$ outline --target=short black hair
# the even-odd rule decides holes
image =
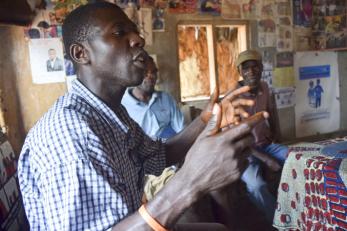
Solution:
[[[93,39],[97,31],[96,31],[94,26],[96,22],[95,18],[97,15],[96,10],[99,9],[113,8],[121,10],[117,5],[108,2],[98,1],[99,2],[90,3],[79,7],[72,11],[66,18],[63,24],[62,28],[63,38],[65,50],[71,60],[74,60],[70,56],[69,48],[72,44],[77,43],[81,43]]]
[[[49,22],[44,21],[40,21],[37,25],[37,27],[47,29],[51,26],[47,23]]]
[[[31,39],[41,38],[40,37],[40,32],[39,30],[35,28],[32,28],[28,30],[28,34]]]

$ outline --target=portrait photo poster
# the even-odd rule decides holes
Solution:
[[[65,74],[64,59],[62,41],[58,38],[51,38],[49,39],[35,39],[29,40],[29,51],[30,61],[32,76],[33,83],[38,84],[45,84],[50,83],[65,82]]]

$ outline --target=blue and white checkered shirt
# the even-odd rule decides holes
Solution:
[[[103,102],[94,95],[78,81],[75,81],[72,91],[61,97],[28,134],[19,158],[18,173],[20,187],[27,216],[32,230],[107,230],[116,224],[127,215],[132,213],[140,207],[143,190],[143,179],[145,173],[159,175],[165,166],[165,155],[164,146],[158,141],[152,141],[130,117],[121,105],[115,113]]]

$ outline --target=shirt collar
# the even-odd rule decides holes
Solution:
[[[149,105],[152,105],[156,100],[159,96],[157,91],[154,91],[151,98],[149,102]]]
[[[113,123],[117,124],[121,127],[124,132],[128,131],[128,127],[121,121],[114,111],[110,108],[100,99],[96,96],[85,86],[78,80],[80,79],[76,79],[76,81],[73,81],[71,93],[74,94],[78,95],[83,98],[86,102],[88,104],[93,108],[95,109],[97,113],[103,117],[108,121],[112,121]],[[117,111],[117,113],[120,113],[121,117],[125,116],[123,114],[127,112],[125,110],[121,105]]]
[[[263,83],[262,80],[259,84],[259,88],[257,93],[256,95],[252,94],[249,92],[244,93],[243,95],[247,97],[255,97],[260,96],[264,94],[264,90]]]
[[[123,99],[125,98],[128,101],[126,102],[134,105],[146,105],[148,104],[146,104],[139,100],[130,93],[134,88],[128,88],[125,92]],[[148,105],[150,105],[152,105],[158,97],[158,92],[156,91],[154,91],[150,100],[149,101]]]
[[[132,95],[131,92],[134,88],[127,88],[123,97],[124,100],[125,98],[128,102],[129,103],[133,105],[138,105],[142,103],[142,102]]]

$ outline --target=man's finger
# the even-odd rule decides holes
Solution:
[[[212,115],[210,119],[207,124],[205,129],[207,132],[206,136],[211,136],[216,134],[219,132],[222,118],[222,112],[221,108],[219,104],[215,103],[213,107]]]
[[[259,123],[263,121],[268,117],[268,113],[266,112],[259,112],[254,115],[250,117],[245,119],[242,123],[229,129],[227,129],[216,135],[218,135],[224,137],[227,141],[228,140],[232,141],[237,140],[251,132],[252,129]]]
[[[260,111],[262,112],[258,112],[252,116],[247,118],[243,121],[243,124],[246,124],[253,128],[256,125],[260,122],[264,120],[265,119],[269,118],[269,113],[265,111]]]
[[[218,102],[219,94],[219,89],[220,88],[216,87],[215,88],[212,94],[211,94],[209,102],[204,111],[200,115],[203,122],[207,124],[210,119],[212,115],[212,112],[214,104]]]
[[[242,117],[243,118],[247,118],[249,117],[249,113],[244,110],[245,109],[241,107],[237,107],[236,109],[235,107],[235,116],[237,115]]]
[[[233,124],[236,125],[240,123],[241,122],[241,118],[246,118],[250,115],[241,107],[237,107],[239,108],[229,108],[225,111],[223,111],[225,120],[224,123],[222,118],[222,128],[229,126]]]
[[[241,123],[241,117],[238,115],[237,114],[234,118],[234,124],[237,125]]]
[[[224,100],[230,100],[228,101],[232,100],[238,96],[247,92],[251,89],[250,88],[249,86],[245,86],[241,87],[235,90],[232,90],[228,92],[227,93],[223,99]]]
[[[210,103],[212,103],[212,105],[217,102],[218,102],[219,94],[219,88],[216,86],[211,96],[210,97]]]
[[[237,151],[238,150],[239,150],[238,154],[242,154],[246,158],[250,155],[250,151],[249,153],[245,153],[245,150],[249,151],[249,147],[254,143],[254,137],[250,134],[241,139],[233,143],[233,144]]]
[[[238,98],[240,99],[236,99],[231,102],[232,106],[236,107],[241,106],[253,106],[255,102],[254,100],[250,99]]]

